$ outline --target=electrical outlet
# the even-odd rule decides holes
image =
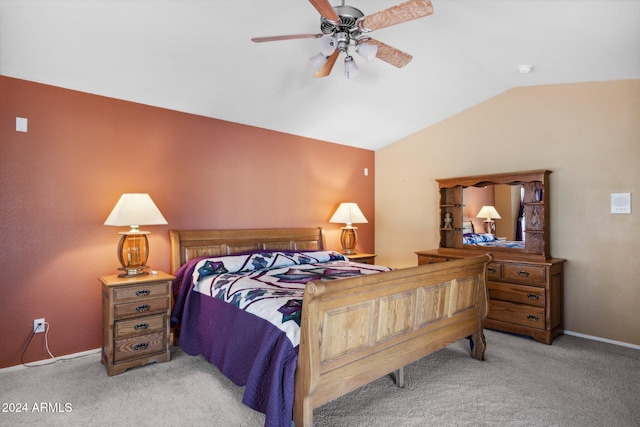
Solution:
[[[34,319],[33,324],[33,329],[34,333],[40,333],[45,332],[45,321],[44,317],[39,319]]]

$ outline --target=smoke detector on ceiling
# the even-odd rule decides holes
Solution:
[[[533,72],[534,66],[532,65],[520,65],[518,68],[518,69],[521,74],[526,74],[531,72],[532,70]]]

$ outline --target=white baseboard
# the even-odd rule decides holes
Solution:
[[[101,348],[96,348],[98,349],[94,349],[81,352],[58,357],[45,359],[20,365],[3,368],[0,368],[0,374],[6,372],[14,371],[28,368],[32,367],[36,367],[46,365],[59,361],[65,361],[87,356],[95,354],[99,354],[101,352]]]
[[[562,332],[567,335],[574,336],[591,340],[603,342],[620,346],[627,347],[640,350],[640,345],[636,345],[624,342],[612,340],[595,336],[588,335],[574,332],[565,330]]]

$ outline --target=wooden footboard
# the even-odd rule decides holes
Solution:
[[[471,336],[473,345],[472,356],[483,361],[485,348],[482,324],[487,312],[486,265],[492,259],[488,254],[477,257],[442,263],[437,263],[383,273],[325,282],[313,282],[308,284],[305,291],[301,327],[301,336],[295,386],[294,419],[296,426],[311,426],[313,422],[313,409],[442,348],[464,337]]]

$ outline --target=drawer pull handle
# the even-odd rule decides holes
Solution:
[[[538,300],[539,296],[536,294],[528,293],[527,295],[528,299],[533,300]]]
[[[517,274],[522,277],[527,277],[529,276],[529,272],[525,271],[518,271],[518,273]]]
[[[496,269],[492,267],[490,267],[487,269],[489,273],[493,273],[492,274],[496,272]]]
[[[144,290],[139,290],[135,292],[135,295],[138,296],[148,296],[151,292],[150,290],[142,289]]]
[[[136,351],[142,351],[147,349],[149,345],[149,343],[141,343],[134,345],[133,348]]]
[[[143,323],[139,324],[136,324],[134,327],[135,330],[144,330],[148,329],[149,325],[148,323]]]
[[[536,315],[529,315],[528,314],[527,319],[534,322],[538,321],[539,317]]]
[[[151,306],[147,304],[143,304],[145,305],[140,305],[135,308],[136,311],[138,312],[142,312],[150,310]]]

